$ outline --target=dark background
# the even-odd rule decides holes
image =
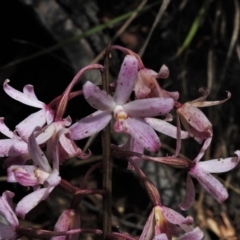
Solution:
[[[226,97],[226,90],[232,93],[231,99],[222,105],[209,108],[203,110],[212,122],[214,135],[212,144],[205,155],[205,159],[232,156],[234,151],[239,148],[240,95],[240,48],[238,36],[239,27],[239,0],[227,1],[223,0],[205,1],[206,12],[202,18],[195,36],[186,49],[180,56],[173,58],[184,41],[195,18],[202,7],[204,1],[179,0],[170,2],[160,21],[156,26],[142,58],[146,67],[158,71],[161,65],[166,64],[171,72],[168,80],[160,80],[163,87],[170,91],[180,91],[180,103],[199,98],[198,88],[203,87],[210,87],[209,100],[220,100]],[[36,95],[41,101],[48,103],[55,97],[61,94],[79,69],[92,62],[95,58],[108,44],[126,20],[105,29],[86,38],[72,42],[52,52],[9,66],[11,62],[34,54],[82,33],[96,26],[135,9],[139,6],[140,1],[101,1],[67,0],[9,0],[0,2],[0,84],[7,78],[11,80],[10,85],[19,90],[26,84],[34,84]],[[197,182],[197,201],[190,213],[195,217],[195,223],[205,231],[206,239],[236,239],[229,236],[240,236],[239,180],[240,176],[239,166],[229,173],[218,175],[229,188],[229,199],[220,205],[207,193],[202,190]],[[117,159],[114,163],[113,178],[113,230],[139,236],[151,208],[151,204],[136,176],[131,172],[125,170],[126,162]],[[186,172],[177,171],[151,163],[143,163],[143,169],[159,187],[164,203],[176,209],[184,194]],[[50,196],[49,201],[43,202],[26,216],[26,220],[20,223],[24,226],[34,226],[51,230],[60,213],[69,205],[71,196],[57,189]],[[160,8],[161,1],[153,7],[139,13],[136,17],[113,43],[127,47],[138,53],[147,37]],[[0,88],[0,116],[3,116],[8,127],[13,130],[15,125],[35,110],[11,99]],[[85,198],[81,206],[82,228],[101,228],[101,196],[91,196]],[[77,186],[86,172],[95,160],[81,160],[73,159],[66,162],[61,168],[62,176]],[[81,96],[70,102],[68,112],[74,121],[83,117],[93,111]],[[5,183],[6,170],[1,170],[1,192],[8,189],[17,193],[13,201],[17,202],[30,190],[17,185]],[[201,147],[191,139],[183,142],[181,153],[191,159],[195,157]],[[114,51],[111,63],[111,72],[112,80],[116,78],[123,55]],[[175,141],[161,135],[163,145],[161,153],[171,155],[175,145]],[[89,146],[95,157],[101,154],[101,139],[99,135]],[[91,178],[88,187],[101,187],[101,171],[97,170]],[[101,79],[95,72],[84,77],[75,89],[80,89],[82,84],[88,79],[100,84]],[[84,147],[87,140],[79,141],[79,147]],[[115,136],[113,140],[117,142],[119,138]],[[147,5],[154,2],[148,0]],[[83,236],[89,239],[93,236]],[[232,37],[235,30],[235,38]]]

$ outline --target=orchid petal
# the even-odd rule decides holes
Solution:
[[[99,89],[99,87],[98,87],[89,81],[88,81],[84,84],[83,88],[83,92],[84,96],[87,101],[93,108],[104,111],[111,111],[115,106],[116,105],[112,97],[109,95],[104,91]]]
[[[50,108],[47,106],[46,105],[43,109],[45,114],[45,118],[47,123],[48,124],[52,123],[54,119],[54,111]]]
[[[190,232],[188,232],[184,234],[180,237],[177,238],[177,240],[202,240],[204,236],[203,232],[199,227],[195,227],[197,228],[194,228],[194,230]]]
[[[169,208],[162,206],[161,207],[163,216],[171,223],[174,224],[184,224],[191,225],[193,222],[193,218],[189,216],[185,218],[185,217],[182,216],[182,215],[175,211]]]
[[[183,201],[179,206],[181,210],[186,210],[190,208],[194,203],[195,199],[195,191],[192,179],[191,178],[188,174],[187,176],[187,181],[185,197]]]
[[[154,209],[153,209],[150,214],[145,225],[141,235],[139,239],[140,240],[152,240],[152,239],[154,235],[154,225],[155,227],[154,218]]]
[[[56,130],[55,125],[55,123],[52,123],[48,125],[41,129],[43,130],[36,136],[36,140],[39,145],[46,142],[48,140],[53,136]]]
[[[9,156],[16,156],[27,152],[28,151],[27,147],[27,143],[16,139],[1,139],[0,142],[0,157]]]
[[[145,122],[149,124],[151,127],[157,131],[162,133],[166,135],[176,139],[177,137],[177,128],[171,124],[163,120],[154,118],[144,118]],[[185,131],[181,131],[181,139],[185,139],[190,137],[190,135],[189,133]]]
[[[190,105],[189,103],[186,103],[177,109],[177,113],[180,117],[183,124],[187,131],[195,136],[195,137],[208,138],[212,136],[212,125],[208,119],[204,114],[202,111],[197,108]]]
[[[11,87],[11,86],[7,83],[11,81],[7,79],[4,83],[3,86],[4,91],[12,98],[27,105],[38,108],[42,108],[46,105],[44,103],[40,101],[35,98],[34,99],[32,92],[31,94],[27,93],[26,89],[28,88],[29,89],[34,87],[31,85],[26,85],[24,89],[25,93],[23,93]],[[33,92],[33,89],[32,90]]]
[[[36,96],[34,91],[34,87],[32,85],[28,84],[29,85],[25,85],[23,89],[23,93],[30,99],[35,100],[33,101],[38,101],[37,97]]]
[[[128,119],[116,121],[114,125],[114,130],[117,132],[125,132],[129,134],[144,147],[148,150],[154,152],[158,151],[160,147],[160,140],[154,130],[141,119],[139,118],[131,118],[129,117]]]
[[[215,101],[205,101],[201,102],[201,101],[199,102],[195,101],[189,102],[190,105],[194,107],[207,107],[221,104],[225,102],[231,98],[231,93],[227,91],[226,90],[227,94],[227,98],[223,100]]]
[[[174,103],[173,99],[169,98],[150,98],[146,99],[141,99],[133,101],[128,103],[123,106],[124,110],[130,115],[128,116],[137,117],[147,117],[156,116],[167,113],[173,109]]]
[[[44,110],[41,109],[41,110],[30,115],[16,126],[16,129],[20,137],[28,138],[33,131],[36,127],[42,127],[46,122],[45,113],[44,115]]]
[[[63,135],[62,137],[61,135],[60,142],[62,147],[66,152],[68,156],[66,157],[74,157],[85,158],[85,154],[82,151],[75,143],[72,139],[70,139],[67,137]],[[54,149],[53,150],[54,152]],[[57,151],[56,152],[57,154]]]
[[[15,212],[16,211],[17,216],[22,217],[20,218],[24,219],[26,214],[31,210],[40,202],[46,199],[51,192],[54,188],[55,187],[51,187],[49,188],[43,188],[31,193],[26,196],[17,204],[16,208]]]
[[[116,90],[114,95],[114,99],[117,105],[122,105],[127,102],[127,101],[130,96],[135,84],[138,70],[138,64],[137,60],[134,56],[128,55],[127,54],[121,66],[121,68],[118,77]]]
[[[12,131],[6,126],[4,122],[4,118],[2,117],[0,117],[0,131],[1,133],[9,138],[13,138],[13,136],[14,136]]]
[[[61,181],[61,177],[59,175],[59,171],[56,169],[54,169],[47,179],[46,179],[44,183],[44,187],[49,188],[49,187],[53,187],[57,186],[60,182]]]
[[[9,191],[5,191],[5,193],[4,191],[1,198],[0,196],[0,213],[6,220],[9,224],[16,227],[17,225],[18,227],[18,220],[13,210],[12,203],[12,198],[13,198],[15,194],[14,193]]]
[[[200,162],[198,164],[201,168],[208,172],[213,173],[217,173],[226,172],[234,168],[239,162],[239,158],[237,157],[231,157],[229,158],[224,158],[226,159],[219,158],[221,159],[216,159]]]
[[[97,133],[103,129],[108,124],[112,117],[111,113],[109,112],[97,111],[92,114],[80,120],[74,124],[69,128],[70,134],[70,138],[74,140],[77,140],[85,138]]]
[[[15,229],[15,227],[13,226],[6,225],[0,222],[0,239],[14,240],[18,239],[17,236]]]
[[[42,170],[51,174],[52,170],[46,157],[40,148],[37,143],[33,132],[30,136],[28,140],[28,148],[30,156],[31,156],[34,163],[37,166]]]
[[[196,178],[206,191],[212,195],[220,204],[228,198],[228,193],[225,187],[214,177],[208,172],[203,169],[199,164],[196,164],[189,172],[190,175]]]

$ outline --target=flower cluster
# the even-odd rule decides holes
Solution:
[[[153,204],[153,209],[139,239],[149,240],[154,239],[163,240],[175,237],[180,240],[203,239],[203,233],[199,227],[193,227],[193,217],[184,217],[177,212],[165,206],[161,202],[159,192],[139,167],[139,160],[152,160],[172,167],[185,168],[187,172],[187,188],[186,195],[179,207],[184,211],[192,206],[195,200],[195,192],[192,177],[197,179],[202,186],[221,204],[228,196],[228,192],[220,182],[210,174],[229,171],[237,165],[240,159],[240,151],[235,151],[236,156],[223,159],[215,159],[207,161],[200,161],[211,142],[213,135],[212,124],[199,108],[221,104],[230,98],[231,94],[227,91],[227,99],[219,101],[206,101],[209,91],[205,89],[200,90],[203,96],[195,100],[183,104],[178,102],[179,92],[168,92],[161,87],[156,79],[167,78],[169,74],[168,68],[164,64],[158,73],[150,69],[145,68],[139,56],[130,50],[119,46],[110,46],[107,51],[118,49],[126,55],[124,59],[116,81],[112,85],[110,94],[88,80],[84,85],[81,91],[73,92],[72,89],[83,73],[88,70],[96,69],[100,71],[107,71],[104,66],[97,64],[89,65],[79,71],[63,93],[47,105],[37,99],[32,85],[26,85],[21,92],[10,86],[8,79],[4,82],[3,89],[10,97],[26,105],[40,109],[29,116],[17,125],[13,131],[6,126],[3,117],[0,118],[0,132],[8,138],[0,140],[0,157],[6,157],[3,167],[7,170],[7,182],[17,183],[23,186],[31,187],[33,191],[17,203],[15,210],[12,205],[13,192],[5,191],[0,199],[0,213],[6,221],[0,224],[0,239],[17,239],[22,236],[42,236],[53,239],[78,239],[79,232],[89,232],[101,235],[103,231],[96,229],[81,229],[78,207],[84,194],[92,194],[96,193],[109,194],[106,189],[85,189],[84,183],[81,189],[73,186],[61,177],[59,171],[59,166],[69,158],[76,157],[83,159],[87,158],[91,155],[91,151],[85,154],[75,141],[89,137],[101,131],[113,120],[113,131],[117,133],[122,132],[128,136],[128,140],[122,145],[113,148],[112,155],[118,157],[126,157],[129,163],[128,168],[136,171],[143,182]],[[67,191],[74,194],[70,208],[64,211],[57,222],[53,231],[26,229],[19,225],[18,217],[25,218],[26,214],[40,202],[48,198],[53,189],[59,185]],[[71,116],[64,116],[68,101],[82,93],[89,105],[96,111],[72,124]],[[181,150],[181,140],[187,138],[192,138],[202,145],[200,152],[192,162],[177,157]],[[161,149],[161,142],[157,131],[176,139],[176,151],[173,157],[152,157]],[[126,239],[125,235],[112,232],[108,232],[108,238],[117,236],[121,239]],[[173,110],[176,114],[177,126],[171,123]],[[144,155],[144,151],[151,152],[151,156]],[[85,181],[92,170],[92,168],[86,175]],[[181,122],[185,130],[181,130]]]

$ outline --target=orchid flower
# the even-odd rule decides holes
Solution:
[[[231,157],[223,159],[214,159],[206,161],[201,162],[194,160],[191,165],[188,172],[187,179],[186,195],[184,200],[180,205],[181,210],[186,210],[192,206],[194,202],[195,198],[195,192],[193,183],[191,177],[196,178],[205,190],[209,193],[220,203],[224,202],[228,197],[228,193],[225,187],[213,176],[209,173],[217,173],[226,172],[234,168],[239,163],[240,159],[240,151],[235,151],[236,157]]]
[[[31,186],[38,190],[31,193],[25,197],[17,204],[16,211],[17,215],[24,218],[27,213],[41,201],[46,199],[53,189],[60,183],[61,179],[59,175],[59,159],[58,142],[61,135],[66,133],[64,131],[60,131],[56,137],[53,150],[53,167],[52,169],[47,159],[38,145],[34,136],[34,132],[30,135],[28,143],[29,153],[34,163],[34,166],[30,165],[13,165],[8,168],[8,182],[17,182],[24,186]],[[43,184],[45,188],[39,188]]]
[[[180,118],[181,121],[183,125],[190,135],[190,136],[194,138],[197,142],[202,143],[203,139],[205,141],[199,154],[196,158],[196,162],[197,161],[202,158],[206,150],[209,146],[211,142],[213,134],[212,131],[212,125],[211,123],[202,111],[197,108],[200,107],[205,107],[217,105],[221,104],[227,101],[231,97],[231,93],[227,92],[228,95],[226,99],[218,101],[205,101],[207,97],[209,94],[209,90],[204,89],[200,87],[199,92],[203,94],[203,96],[195,100],[182,104],[178,102],[175,103],[176,112]]]
[[[16,231],[19,226],[19,223],[16,215],[14,211],[13,212],[12,199],[15,195],[14,193],[9,191],[5,191],[0,198],[0,215],[5,219],[5,223],[0,222],[0,239],[2,239],[13,240],[18,239],[18,235]]]
[[[42,102],[38,100],[35,94],[34,89],[32,85],[27,85],[23,88],[23,92],[21,92],[13,88],[8,84],[11,80],[5,80],[3,87],[4,91],[11,97],[16,100],[25,104],[33,107],[40,108],[41,110],[37,112],[32,114],[25,119],[16,126],[16,130],[19,136],[23,138],[27,139],[28,137],[37,126],[42,127],[45,123],[49,124],[53,121],[54,113],[52,109],[49,106]]]
[[[194,229],[190,226],[193,222],[193,220],[190,216],[185,218],[181,215],[175,211],[162,205],[158,205],[153,208],[145,225],[142,233],[139,240],[169,240],[173,238],[171,237],[179,235],[179,225],[182,232],[187,232],[183,234],[183,235],[175,239],[184,240],[191,240],[189,239],[199,240],[203,239],[203,233],[198,227]],[[193,238],[189,238],[190,235]]]
[[[0,132],[9,138],[10,139],[1,139],[0,142],[0,157],[2,157],[9,156],[7,157],[9,158],[5,159],[3,167],[6,168],[12,165],[23,165],[27,160],[31,158],[28,152],[28,147],[27,140],[23,140],[22,138],[18,136],[16,132],[11,131],[5,124],[4,122],[4,118],[0,117]],[[46,130],[44,130],[44,134],[39,134],[36,138],[37,143],[40,144],[44,143],[46,140],[46,134],[49,132]]]
[[[176,101],[177,101],[179,97],[179,93],[177,92],[169,92],[161,88],[159,84],[156,79],[161,78],[159,79],[163,79],[168,78],[169,74],[169,70],[167,66],[163,64],[158,73],[150,69],[144,68],[140,70],[139,70],[135,86],[134,87],[135,94],[137,99],[148,98],[160,97],[165,98],[171,98]]]
[[[96,112],[80,120],[69,128],[71,139],[78,140],[92,135],[102,130],[109,122],[112,118],[112,113],[115,119],[114,130],[117,132],[124,132],[128,133],[138,142],[144,147],[153,152],[158,150],[160,146],[160,141],[157,135],[152,128],[143,121],[142,117],[149,117],[167,113],[172,109],[174,102],[171,98],[159,98],[143,99],[127,102],[133,89],[136,79],[138,69],[137,64],[137,60],[134,56],[127,55],[124,60],[118,77],[116,90],[113,97],[109,95],[90,82],[86,82],[83,87],[83,94],[87,101],[93,108],[98,109]]]
[[[133,56],[137,59],[138,65],[138,72],[136,82],[134,86],[135,95],[137,99],[150,98],[160,97],[163,98],[171,98],[176,101],[177,101],[179,97],[179,93],[177,92],[168,92],[160,87],[156,79],[164,79],[168,78],[169,74],[169,70],[167,66],[163,64],[158,73],[150,69],[145,68],[145,67],[139,55],[134,52],[131,50],[118,45],[113,45],[109,47],[108,51],[115,49],[122,51],[124,54]]]

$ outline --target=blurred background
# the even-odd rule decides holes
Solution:
[[[10,79],[10,85],[21,91],[25,84],[34,84],[36,95],[41,101],[48,103],[55,97],[61,94],[79,69],[91,63],[102,62],[102,55],[105,48],[110,42],[126,47],[140,54],[146,67],[158,72],[162,64],[166,64],[171,72],[168,80],[160,80],[161,86],[169,91],[179,91],[181,103],[200,97],[198,90],[202,86],[210,89],[209,100],[218,100],[226,98],[226,90],[232,93],[231,99],[222,105],[203,109],[213,125],[213,142],[203,158],[208,159],[232,156],[235,150],[240,149],[239,129],[240,123],[240,46],[239,37],[240,15],[240,0],[194,0],[165,0],[161,1],[143,0],[126,1],[46,0],[9,0],[0,2],[0,81],[2,85],[5,79]],[[195,218],[195,223],[205,231],[205,239],[240,239],[240,191],[239,187],[240,173],[239,166],[231,172],[217,175],[217,178],[228,188],[229,198],[222,204],[218,203],[195,182],[197,189],[196,203],[189,213]],[[126,232],[134,236],[139,236],[151,209],[151,204],[140,182],[133,172],[126,170],[127,162],[117,158],[114,162],[113,177],[113,211],[112,226],[114,231]],[[186,172],[172,169],[155,163],[146,162],[141,165],[143,169],[159,188],[163,203],[177,210],[177,207],[185,193]],[[41,203],[27,215],[26,220],[21,222],[22,226],[32,226],[51,230],[61,212],[69,206],[72,196],[56,188],[47,201]],[[90,148],[94,156],[87,160],[70,159],[61,166],[61,176],[75,185],[79,185],[89,167],[101,159],[101,135],[91,141],[85,140],[79,141],[79,146],[86,149]],[[5,122],[12,131],[17,124],[35,110],[10,98],[0,88],[0,116],[5,118]],[[85,197],[80,207],[82,228],[101,228],[102,202],[101,195]],[[75,121],[95,111],[90,108],[82,96],[70,101],[67,113]],[[16,192],[14,202],[16,203],[31,190],[21,186],[6,183],[6,170],[1,169],[1,192],[7,189]],[[191,139],[183,141],[181,156],[192,159],[196,156],[201,146]],[[124,55],[119,52],[113,52],[110,67],[111,78],[115,81]],[[159,155],[173,155],[176,141],[160,134],[162,145]],[[97,84],[101,84],[100,74],[93,71],[83,76],[75,89],[80,89],[85,80],[90,80]],[[101,187],[102,172],[99,168],[90,178],[88,188]],[[114,134],[112,141],[117,144],[125,140],[125,136]],[[98,239],[91,235],[82,235],[80,239]],[[177,124],[174,117],[173,123]]]

